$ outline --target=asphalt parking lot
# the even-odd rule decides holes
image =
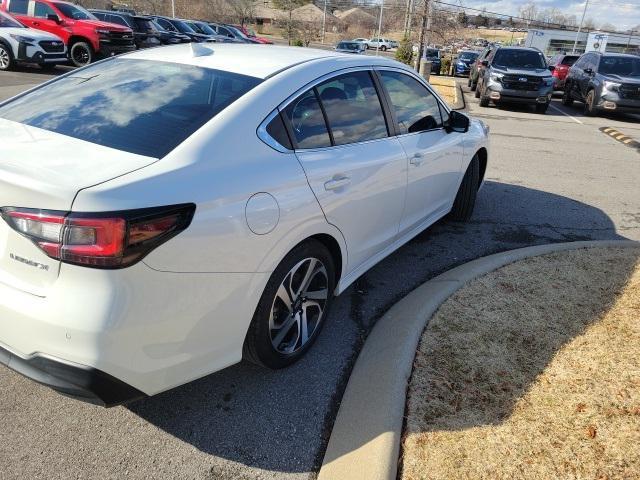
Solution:
[[[556,99],[545,116],[524,108],[481,108],[471,94],[466,94],[468,111],[491,126],[491,145],[486,184],[480,193],[474,216],[467,225],[441,221],[369,271],[339,298],[317,344],[306,358],[287,370],[271,372],[243,363],[144,401],[107,410],[67,399],[0,366],[0,479],[108,479],[115,478],[174,479],[314,479],[353,360],[373,324],[397,300],[428,279],[466,261],[500,251],[537,244],[596,239],[640,239],[640,153],[599,130],[608,126],[640,141],[640,118],[633,116],[585,118],[578,108],[566,108]],[[0,73],[0,100],[50,78],[32,68],[10,73]]]

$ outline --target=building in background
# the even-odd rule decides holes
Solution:
[[[578,33],[578,41],[576,47],[576,53],[583,53],[586,51],[596,51],[614,53],[629,53],[640,54],[640,36],[620,33],[612,33],[597,31],[585,32]],[[529,29],[525,38],[523,46],[538,48],[547,55],[551,55],[562,52],[572,52],[577,32],[572,30],[552,29]]]

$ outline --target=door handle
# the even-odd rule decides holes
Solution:
[[[420,165],[424,162],[423,155],[422,153],[415,153],[410,160],[410,164],[415,166],[419,166]]]
[[[325,190],[329,191],[332,190],[338,189],[345,186],[349,185],[351,183],[351,179],[348,177],[344,176],[344,177],[335,178],[324,183]]]

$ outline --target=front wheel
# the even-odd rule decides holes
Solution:
[[[13,57],[11,49],[7,46],[1,43],[0,44],[0,71],[5,71],[10,70],[13,66],[14,60],[13,62]]]
[[[474,94],[475,98],[480,98],[481,94],[481,89],[480,89],[478,84],[476,81],[475,88],[475,92]]]
[[[335,270],[333,258],[325,246],[316,240],[309,240],[299,245],[286,256],[272,274],[259,301],[246,337],[243,350],[246,359],[260,365],[274,369],[284,368],[299,360],[308,350],[317,338],[329,312],[335,287]]]
[[[479,160],[476,154],[471,161],[464,176],[458,191],[451,211],[449,215],[449,219],[456,221],[467,221],[471,218],[474,208],[480,181],[479,166]]]
[[[535,107],[536,113],[540,114],[544,114],[547,112],[549,104],[545,104],[547,103],[543,104],[536,104]]]
[[[70,49],[70,58],[73,65],[77,67],[82,67],[90,64],[93,60],[93,50],[89,44],[85,42],[80,41],[73,44]]]
[[[385,51],[387,50],[387,47],[384,45],[383,44],[380,48],[380,50],[384,52]]]
[[[483,89],[485,90],[481,92],[479,96],[480,97],[480,101],[479,103],[481,107],[488,107],[489,105],[490,100],[488,96],[486,94],[486,89]],[[480,92],[480,89],[478,89],[477,92]]]
[[[584,105],[584,112],[585,116],[594,116],[596,112],[595,111],[595,92],[594,90],[590,90],[587,94]]]
[[[570,85],[567,83],[564,90],[562,100],[562,104],[566,106],[572,106],[573,104],[573,99],[570,90]]]

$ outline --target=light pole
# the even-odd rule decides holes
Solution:
[[[378,36],[376,44],[376,57],[379,53],[379,49],[381,37],[381,31],[383,12],[384,4],[384,0],[382,0],[380,8],[379,24],[378,31]]]
[[[574,54],[576,53],[576,49],[578,41],[578,38],[581,31],[586,13],[588,6],[589,0],[586,0],[580,24],[577,32],[576,35],[572,52]]]
[[[172,10],[172,16],[174,19],[176,15],[175,12],[175,0],[171,0]]]

